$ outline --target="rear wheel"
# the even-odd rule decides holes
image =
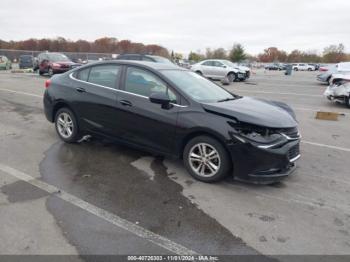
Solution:
[[[66,108],[60,108],[56,114],[55,119],[55,123],[56,131],[61,140],[68,143],[72,143],[76,142],[80,139],[77,121],[74,114],[73,113],[70,109]]]
[[[202,72],[198,70],[199,71],[196,71],[197,74],[203,76]]]
[[[189,141],[185,147],[183,154],[183,158],[184,164],[187,170],[191,176],[198,180],[205,182],[214,182],[222,179],[228,175],[231,168],[231,162],[228,154],[223,146],[220,142],[215,139],[208,136],[198,136]]]

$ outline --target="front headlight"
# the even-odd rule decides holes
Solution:
[[[285,140],[284,136],[280,133],[274,130],[269,128],[261,127],[249,124],[238,123],[228,122],[230,126],[234,127],[234,131],[232,134],[234,137],[244,143],[248,142],[252,142],[254,144],[267,144],[265,145],[277,144]]]

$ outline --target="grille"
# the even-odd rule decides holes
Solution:
[[[300,154],[300,148],[299,144],[298,144],[294,146],[289,149],[288,153],[288,157],[289,159],[293,159],[294,158]]]

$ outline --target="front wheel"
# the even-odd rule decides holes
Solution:
[[[55,119],[55,125],[56,131],[61,140],[68,143],[72,143],[77,142],[80,138],[78,130],[78,125],[75,116],[71,110],[67,108],[60,108],[56,114]]]
[[[348,108],[350,108],[350,93],[349,96],[345,97],[345,103]]]
[[[53,69],[50,67],[48,70],[48,74],[51,78],[54,74]]]
[[[222,179],[228,175],[231,169],[231,162],[229,156],[227,152],[221,143],[215,139],[208,136],[198,136],[189,141],[185,147],[183,154],[183,158],[184,164],[187,170],[191,176],[198,180],[209,183],[218,181]]]
[[[237,75],[234,73],[229,73],[227,77],[228,77],[229,82],[235,82],[237,79]]]

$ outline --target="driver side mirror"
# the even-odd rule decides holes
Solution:
[[[151,103],[160,104],[163,109],[170,109],[172,107],[170,103],[171,101],[169,97],[164,93],[156,92],[157,93],[152,93],[149,98],[149,99]]]

